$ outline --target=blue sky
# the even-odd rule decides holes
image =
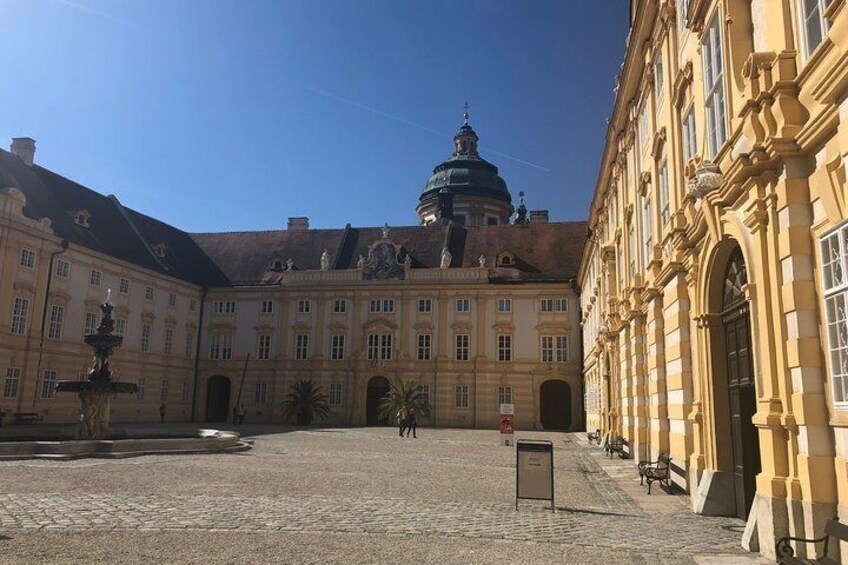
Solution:
[[[480,137],[480,154],[498,166],[516,201],[522,189],[531,209],[549,208],[552,220],[584,219],[595,183],[627,29],[629,0],[427,1],[375,0],[229,0],[0,0],[0,141],[6,148],[13,135],[37,139],[37,163],[101,192],[116,195],[126,205],[189,231],[229,231],[283,228],[288,216],[307,215],[314,227],[416,224],[416,200],[433,167],[452,154],[452,137],[461,123],[463,102],[469,102],[472,123]]]

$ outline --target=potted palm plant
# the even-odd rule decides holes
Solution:
[[[329,416],[330,410],[327,396],[323,393],[321,385],[315,385],[312,379],[305,379],[294,383],[282,403],[282,415],[283,421],[289,421],[293,415],[298,426],[310,426],[316,416],[323,421]]]

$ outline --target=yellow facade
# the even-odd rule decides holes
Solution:
[[[631,31],[590,216],[590,235],[580,269],[587,427],[625,436],[634,459],[649,459],[661,451],[672,455],[675,483],[689,494],[695,513],[738,515],[749,522],[742,544],[772,557],[776,540],[783,536],[821,537],[825,520],[836,516],[848,521],[848,405],[844,392],[846,364],[840,354],[848,336],[842,314],[842,270],[848,248],[835,246],[846,218],[845,156],[848,151],[848,14],[844,2],[803,2],[796,0],[656,0],[633,2]],[[797,548],[800,554],[815,552],[812,546]]]

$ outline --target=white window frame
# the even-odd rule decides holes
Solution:
[[[423,298],[418,300],[418,313],[432,313],[432,299],[428,298]]]
[[[512,334],[497,334],[498,362],[511,362],[513,359],[513,338]]]
[[[165,328],[164,337],[164,354],[168,355],[172,354],[174,337],[174,332],[173,328]]]
[[[54,397],[56,384],[58,381],[58,374],[56,370],[49,369],[43,371],[43,374],[41,390],[41,399],[51,399]]]
[[[469,408],[469,389],[468,385],[461,384],[455,386],[455,407],[458,408],[465,409]]]
[[[697,126],[695,118],[695,111],[694,104],[692,101],[682,116],[683,140],[684,161],[687,162],[693,157],[698,155],[697,130]]]
[[[341,406],[343,402],[343,392],[344,390],[343,383],[337,382],[331,382],[329,387],[328,404],[331,406]]]
[[[137,380],[137,387],[136,400],[140,402],[144,401],[145,398],[146,380],[144,377],[139,377]]]
[[[344,360],[345,352],[345,334],[333,334],[331,337],[331,354],[330,356],[331,360],[337,361]]]
[[[17,398],[20,391],[21,373],[21,368],[17,367],[8,367],[6,373],[3,395],[3,399],[13,399]]]
[[[431,392],[430,388],[430,384],[417,384],[417,390],[420,395],[422,400],[426,402],[429,406],[430,400],[430,396]]]
[[[463,334],[455,334],[455,360],[463,362],[469,361],[470,357],[470,334],[461,333]]]
[[[141,339],[140,343],[142,352],[149,352],[152,332],[152,328],[150,324],[142,324],[141,329]]]
[[[345,314],[347,311],[347,299],[334,299],[333,312],[335,314]]]
[[[297,334],[295,337],[295,360],[306,360],[309,358],[310,334]]]
[[[62,259],[57,259],[56,276],[63,278],[68,278],[70,273],[71,264],[68,260]]]
[[[661,225],[664,226],[670,221],[670,197],[669,188],[668,163],[665,154],[663,154],[658,167],[658,184],[659,198],[661,217]]]
[[[554,335],[542,335],[540,338],[540,354],[541,362],[546,363],[553,363],[554,357]]]
[[[193,355],[193,348],[194,334],[191,332],[186,332],[185,337],[185,357],[190,359]]]
[[[268,393],[268,382],[264,380],[258,380],[255,384],[254,404],[259,405],[263,405],[267,403]]]
[[[260,314],[272,314],[274,309],[274,302],[271,300],[262,300],[260,304]]]
[[[20,256],[20,266],[27,269],[34,269],[36,262],[36,253],[34,250],[27,248],[22,248]]]
[[[160,402],[166,403],[168,401],[169,393],[169,378],[163,378],[160,382]]]
[[[130,283],[129,279],[125,278],[120,278],[119,283],[119,293],[123,294],[127,294],[129,293]]]
[[[470,312],[470,299],[466,298],[456,299],[455,306],[456,312],[466,313]]]
[[[513,387],[508,385],[504,386],[498,386],[498,407],[503,404],[513,404]]]
[[[155,295],[153,286],[149,285],[145,285],[145,291],[144,296],[145,300],[153,300]]]
[[[416,338],[417,346],[417,361],[430,361],[432,353],[432,334],[428,333],[419,333]]]
[[[15,335],[24,335],[27,331],[29,308],[29,299],[22,297],[15,297],[13,302],[12,317],[10,328],[11,333]]]
[[[843,225],[819,238],[819,247],[821,266],[821,278],[823,294],[822,306],[824,311],[823,319],[827,329],[827,365],[831,387],[832,403],[837,410],[848,410],[848,223]]]
[[[512,300],[507,298],[499,298],[497,302],[497,311],[501,313],[508,313],[512,311]]]
[[[297,305],[297,312],[300,314],[307,314],[311,313],[311,299],[299,299]]]
[[[798,11],[799,29],[799,36],[801,43],[803,59],[806,62],[824,41],[830,28],[830,23],[825,15],[829,5],[833,0],[798,0],[796,6]],[[810,36],[811,26],[815,26],[816,30],[819,35],[820,39],[815,45],[811,45],[810,40]],[[813,9],[808,12],[808,4],[813,4]]]
[[[271,344],[271,334],[259,334],[257,338],[257,360],[270,360]]]
[[[51,307],[47,338],[53,340],[60,340],[61,338],[65,314],[65,308],[61,305],[53,304]]]
[[[701,45],[702,49],[704,96],[709,156],[713,160],[728,140],[727,112],[726,107],[727,102],[726,91],[724,83],[725,69],[723,54],[723,47],[724,41],[722,25],[721,9],[719,6],[715,11],[704,29]]]
[[[642,221],[643,235],[644,242],[643,247],[643,268],[646,270],[652,259],[654,242],[653,219],[652,198],[649,194],[643,201],[643,217]]]
[[[83,335],[92,334],[96,332],[98,325],[98,316],[96,312],[85,312],[84,317],[85,317],[84,324]]]
[[[96,269],[90,269],[89,284],[91,286],[100,287],[102,284],[102,272]]]

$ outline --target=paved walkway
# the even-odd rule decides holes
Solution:
[[[192,562],[201,550],[205,562],[230,563],[247,554],[256,562],[393,562],[393,547],[406,547],[406,552],[450,563],[487,562],[502,558],[517,562],[632,563],[768,563],[742,551],[739,544],[744,523],[734,518],[710,518],[691,514],[686,495],[669,496],[657,488],[649,497],[634,477],[633,462],[606,459],[597,447],[588,447],[582,434],[518,433],[517,437],[548,438],[555,442],[557,513],[552,513],[544,502],[522,501],[518,512],[514,506],[514,450],[497,446],[497,432],[464,430],[422,430],[418,440],[398,438],[390,428],[294,431],[256,436],[254,450],[238,455],[143,457],[119,461],[85,460],[70,462],[0,462],[0,532],[0,552],[26,562],[48,546],[61,547],[40,562],[97,561],[104,544],[121,540],[142,552],[123,555],[122,561]]]

